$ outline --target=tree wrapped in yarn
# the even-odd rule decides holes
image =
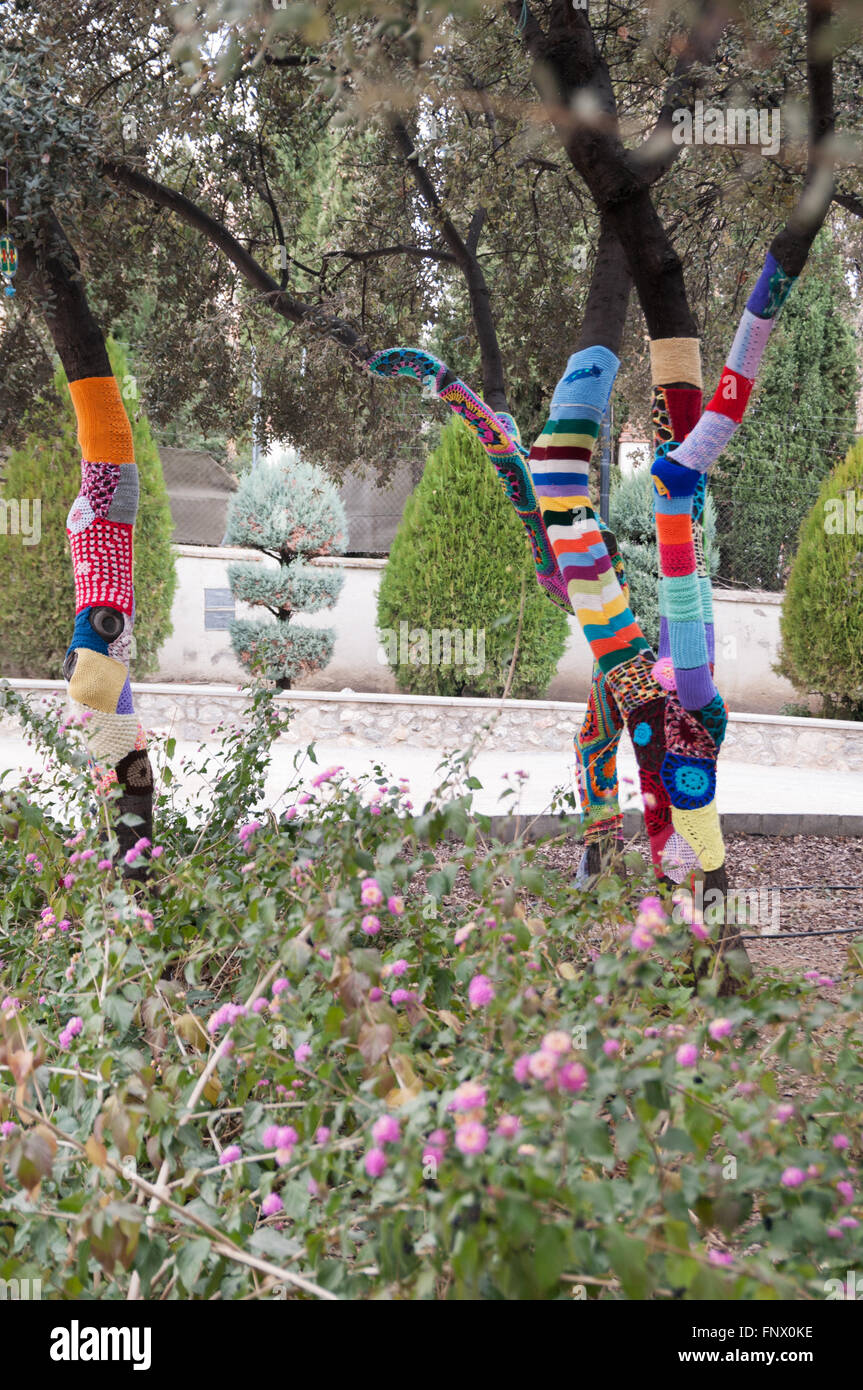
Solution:
[[[226,534],[227,543],[257,550],[277,563],[278,568],[256,561],[231,563],[227,576],[235,599],[266,610],[275,618],[236,618],[230,626],[230,638],[237,657],[251,671],[263,675],[284,690],[325,667],[331,658],[335,639],[334,630],[293,623],[295,613],[315,613],[334,605],[345,581],[341,569],[317,567],[310,562],[317,557],[343,554],[347,541],[347,521],[337,490],[322,469],[301,459],[293,449],[287,449],[267,458],[244,476],[229,505]]]

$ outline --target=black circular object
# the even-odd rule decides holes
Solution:
[[[89,613],[89,623],[94,631],[107,642],[112,642],[120,636],[124,629],[125,624],[123,615],[117,610],[107,607],[94,607]]]

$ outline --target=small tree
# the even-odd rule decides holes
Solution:
[[[648,641],[657,651],[660,629],[657,576],[659,572],[658,552],[654,517],[653,486],[649,468],[641,468],[629,476],[618,479],[611,495],[609,510],[609,524],[617,539],[630,589],[630,605]],[[716,512],[712,497],[708,491],[704,517],[705,556],[710,574],[715,574],[719,564],[719,550],[716,540]]]
[[[863,440],[858,440],[843,462],[823,483],[818,499],[801,527],[798,546],[785,594],[781,622],[782,646],[777,669],[801,691],[820,695],[825,716],[863,720]]]
[[[239,660],[250,669],[261,671],[283,689],[325,667],[331,658],[335,637],[334,630],[295,625],[291,620],[296,612],[314,613],[334,604],[345,580],[341,570],[317,568],[309,563],[314,557],[343,553],[347,542],[347,525],[344,509],[336,490],[322,469],[300,459],[294,450],[284,450],[245,474],[229,503],[226,538],[229,543],[256,549],[278,561],[278,570],[253,561],[232,563],[228,570],[229,585],[236,599],[266,609],[277,619],[234,619],[230,629],[231,642]]]
[[[425,694],[496,697],[508,690],[513,697],[536,697],[545,694],[564,649],[569,628],[565,614],[551,604],[535,580],[532,559],[520,524],[482,448],[458,419],[448,423],[416,489],[408,500],[381,583],[378,605],[379,634],[400,688]]]
[[[731,583],[774,590],[783,588],[802,524],[834,459],[843,457],[854,439],[858,374],[854,334],[849,324],[850,298],[843,265],[826,232],[819,234],[807,267],[766,349],[760,381],[744,421],[719,462],[713,484],[719,515],[719,536],[722,549],[722,578]]]
[[[9,456],[0,498],[5,504],[6,525],[0,529],[0,629],[4,636],[0,653],[4,674],[59,680],[74,621],[75,592],[65,522],[80,487],[80,452],[75,416],[63,371],[58,368],[52,386],[34,406],[25,442]],[[109,356],[131,422],[141,495],[135,529],[135,586],[138,594],[131,673],[141,679],[155,667],[158,650],[171,631],[170,613],[177,580],[171,544],[173,525],[159,457],[130,372],[125,350],[116,342],[108,341]],[[33,533],[31,544],[21,524],[25,517]],[[10,525],[17,503],[18,525]],[[38,537],[33,524],[38,516]]]

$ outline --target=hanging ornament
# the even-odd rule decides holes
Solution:
[[[4,283],[4,294],[8,297],[14,296],[15,290],[13,279],[17,271],[18,255],[13,238],[9,234],[0,235],[0,275]]]

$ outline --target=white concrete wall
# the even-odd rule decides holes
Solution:
[[[713,593],[717,634],[717,684],[732,711],[778,714],[784,703],[801,700],[789,683],[772,672],[779,645],[780,594],[718,590]],[[244,683],[246,677],[231,648],[227,630],[206,630],[204,590],[228,589],[227,566],[232,559],[256,559],[266,564],[274,563],[248,550],[175,546],[178,586],[172,613],[174,633],[162,647],[155,679],[163,681]],[[388,666],[378,661],[379,648],[375,625],[377,592],[385,560],[351,559],[321,560],[317,564],[343,566],[346,576],[341,596],[333,608],[297,619],[310,626],[333,627],[337,637],[332,661],[326,669],[302,684],[304,689],[396,692],[396,686]],[[570,637],[547,697],[552,700],[585,700],[589,687],[592,662],[590,650],[574,617],[570,619]],[[237,604],[237,616],[248,616],[254,611]]]

